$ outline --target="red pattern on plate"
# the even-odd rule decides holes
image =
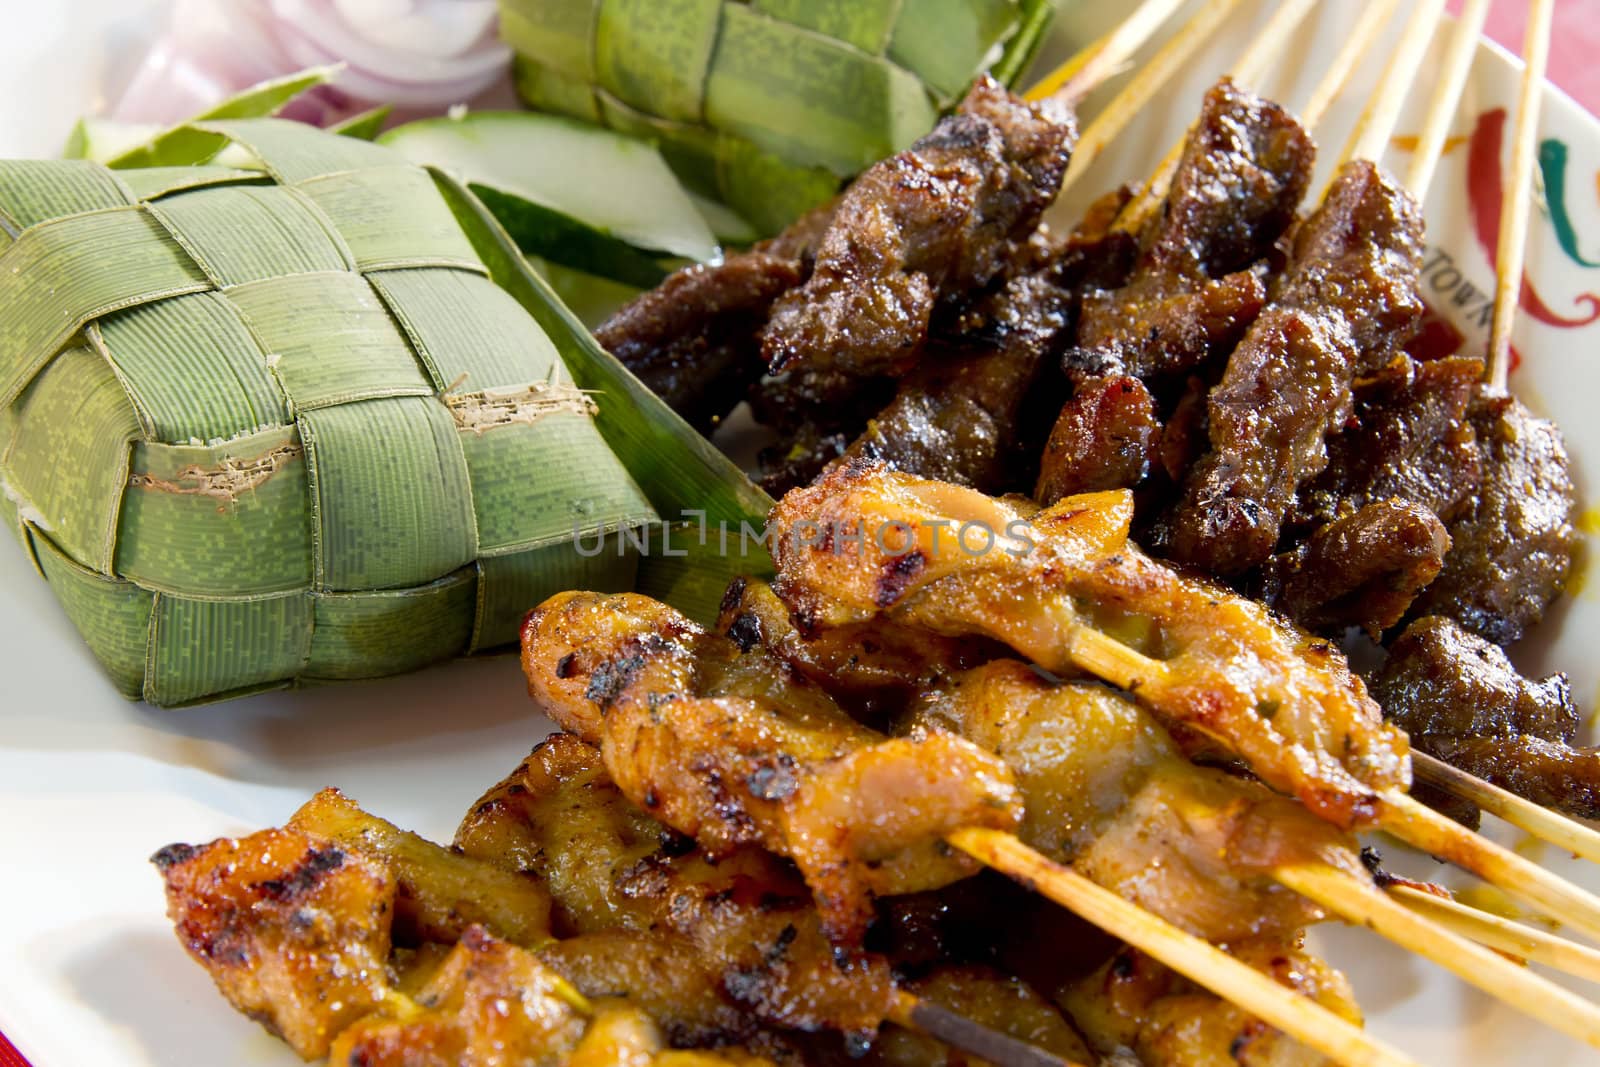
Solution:
[[[0,1067],[31,1067],[28,1063],[3,1034],[0,1034]]]

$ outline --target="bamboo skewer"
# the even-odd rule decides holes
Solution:
[[[1442,151],[1482,35],[1491,0],[1466,0],[1445,58],[1437,92],[1424,123],[1405,180],[1406,187],[1420,200],[1425,196]]]
[[[1025,99],[1036,102],[1053,97],[1074,102],[1117,73],[1163,24],[1184,4],[1185,0],[1147,0],[1109,33],[1082,49],[1060,66],[1033,85],[1024,95]]]
[[[1033,850],[1009,833],[966,828],[949,835],[948,840],[955,847],[1052,900],[1303,1043],[1350,1067],[1414,1064],[1412,1060],[1365,1033],[1351,1023],[1244,964],[1214,946],[1183,931]]]
[[[1371,48],[1379,31],[1392,15],[1399,0],[1368,0],[1363,9],[1347,41],[1317,85],[1301,114],[1301,121],[1308,128],[1316,127],[1336,100],[1346,88],[1350,77]]]
[[[1472,942],[1459,937],[1378,890],[1335,868],[1315,865],[1295,865],[1278,869],[1274,876],[1282,884],[1354,924],[1363,925],[1456,974],[1460,978],[1556,1029],[1600,1049],[1600,1007]]]
[[[1520,959],[1545,965],[1562,972],[1600,983],[1600,951],[1562,938],[1545,931],[1475,909],[1448,898],[1403,884],[1385,887],[1390,896],[1456,934]]]
[[[1467,800],[1530,834],[1584,859],[1600,863],[1600,832],[1499,787],[1475,777],[1425,753],[1412,751],[1413,768],[1418,779],[1459,798]]]
[[[1356,159],[1381,161],[1423,57],[1444,12],[1445,0],[1418,0],[1403,30],[1400,42],[1390,57],[1378,87],[1369,98],[1340,158],[1340,164]]]
[[[1153,55],[1084,130],[1075,148],[1057,196],[1070,189],[1102,152],[1149,103],[1159,91],[1196,51],[1208,41],[1241,0],[1207,0],[1206,4],[1165,44]]]
[[[1496,253],[1497,281],[1486,377],[1491,391],[1505,392],[1509,367],[1512,327],[1521,293],[1531,206],[1533,172],[1536,161],[1538,122],[1548,59],[1553,15],[1553,0],[1530,0],[1528,21],[1524,42],[1524,69],[1519,94],[1509,174],[1503,198]]]
[[[902,991],[896,991],[889,1018],[898,1025],[927,1035],[955,1048],[1001,1067],[1082,1067],[1024,1041],[981,1025],[961,1015]]]

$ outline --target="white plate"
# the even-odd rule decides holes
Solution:
[[[377,813],[443,841],[480,790],[509,770],[549,727],[530,707],[513,659],[466,662],[380,683],[261,697],[177,713],[124,703],[104,680],[44,585],[9,544],[0,547],[0,749],[0,1027],[38,1067],[77,1065],[293,1064],[295,1057],[220,1000],[204,973],[184,956],[165,920],[159,882],[145,858],[163,843],[240,833],[281,821],[316,788],[337,783]],[[5,0],[6,33],[0,36],[0,156],[50,154],[77,116],[126,73],[160,0]],[[1498,1064],[1578,1065],[1595,1057],[1435,969],[1358,932],[1321,929],[1313,936],[1352,977],[1373,1031],[1427,1062],[1475,1067]],[[1598,327],[1558,328],[1523,319],[1516,338],[1526,362],[1512,382],[1533,405],[1561,422],[1573,452],[1581,498],[1591,502],[1593,470],[1600,467]],[[1434,263],[1425,288],[1477,344],[1485,335],[1475,318],[1493,275],[1468,223],[1464,147],[1445,159],[1428,204]],[[1100,189],[1145,170],[1193,116],[1202,89],[1250,36],[1248,16],[1101,161],[1080,190]],[[1569,147],[1568,193],[1582,253],[1600,260],[1600,206],[1596,202],[1600,126],[1554,89],[1547,94],[1543,133]],[[1531,670],[1566,668],[1584,707],[1594,704],[1600,666],[1590,651],[1600,636],[1600,600],[1580,588],[1518,656]],[[1548,305],[1567,315],[1590,311],[1583,294],[1600,288],[1600,273],[1568,258],[1542,215],[1530,250],[1530,275]],[[1353,5],[1341,1],[1287,50],[1291,78],[1261,87],[1294,106],[1343,37]],[[1517,75],[1512,61],[1487,45],[1478,57],[1459,130],[1491,107],[1512,107]],[[1082,4],[1062,19],[1062,36],[1083,41],[1129,5]],[[1354,116],[1346,107],[1317,132],[1323,145],[1339,146]],[[1364,71],[1357,92],[1373,83],[1376,69]],[[1419,83],[1431,85],[1432,57]],[[1418,126],[1414,109],[1400,128]]]

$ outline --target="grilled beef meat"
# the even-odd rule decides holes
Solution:
[[[1267,560],[1278,541],[1281,524],[1300,486],[1326,466],[1325,437],[1345,423],[1352,410],[1352,381],[1360,371],[1387,363],[1416,326],[1422,308],[1417,289],[1422,253],[1421,208],[1406,191],[1365,160],[1344,166],[1321,206],[1297,230],[1288,266],[1276,281],[1273,303],[1252,324],[1208,401],[1210,450],[1189,473],[1165,539],[1167,551],[1177,560],[1220,576],[1235,576]]]
[[[796,259],[755,251],[732,255],[720,264],[696,264],[676,272],[658,287],[635,298],[595,330],[596,339],[697,430],[707,432],[734,407],[760,373],[758,333],[776,297],[800,283],[803,269]]]
[[[1022,440],[1022,410],[1048,352],[1068,324],[1070,296],[1038,275],[1014,279],[987,301],[966,334],[935,346],[929,356],[901,381],[895,399],[877,415],[837,462],[878,459],[899,470],[997,493],[1019,486],[1018,467],[1028,467]]]
[[[1142,381],[1126,374],[1086,378],[1077,384],[1073,396],[1062,409],[1044,449],[1034,499],[1046,506],[1072,494],[1137,486],[1149,470],[1161,432],[1152,397]]]
[[[776,302],[762,339],[763,355],[774,373],[802,366],[837,366],[856,374],[901,373],[917,362],[935,306],[947,298],[961,301],[996,278],[1014,243],[1026,240],[1057,193],[1076,134],[1075,121],[1058,103],[1026,104],[986,76],[977,81],[957,111],[909,149],[868,169],[847,189],[819,247],[811,279]]]
[[[1142,238],[1142,252],[1126,285],[1114,291],[1086,295],[1078,345],[1111,354],[1126,373],[1140,377],[1184,372],[1232,348],[1261,307],[1266,295],[1262,280],[1249,268],[1268,255],[1293,218],[1310,180],[1315,150],[1309,135],[1285,110],[1223,80],[1207,93],[1200,116],[1189,137],[1161,214],[1154,218]]]
[[[1451,542],[1442,522],[1425,507],[1396,498],[1369,503],[1359,510],[1320,527],[1295,548],[1271,558],[1262,569],[1261,590],[1264,600],[1308,629],[1337,633],[1352,625],[1362,627],[1376,640],[1404,616],[1421,590],[1438,575]]]
[[[1392,498],[1419,504],[1449,524],[1469,505],[1482,471],[1472,424],[1464,417],[1482,379],[1483,365],[1479,359],[1454,356],[1422,363],[1402,356],[1355,383],[1352,425],[1328,440],[1328,466],[1302,488],[1289,524],[1297,533],[1349,515],[1368,504]]]
[[[1481,455],[1482,478],[1470,507],[1449,527],[1453,543],[1442,573],[1419,597],[1417,613],[1449,615],[1467,629],[1503,646],[1514,642],[1542,617],[1546,607],[1566,586],[1579,536],[1572,522],[1576,503],[1562,434],[1553,423],[1537,418],[1515,398],[1483,396],[1474,404],[1471,417]]]
[[[1417,748],[1536,802],[1585,818],[1600,817],[1600,751],[1573,746],[1580,720],[1564,674],[1533,682],[1519,675],[1501,648],[1441,616],[1418,618],[1391,647],[1388,660],[1373,679],[1373,691],[1389,718],[1407,730]]]

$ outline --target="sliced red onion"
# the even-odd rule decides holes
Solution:
[[[367,107],[389,104],[414,111],[440,111],[475,97],[501,80],[509,66],[510,50],[497,41],[495,0],[176,0],[167,32],[155,45],[113,113],[126,121],[176,122],[254,83],[311,66],[341,61],[347,66],[334,83],[298,99],[285,113],[307,121],[328,122]]]

